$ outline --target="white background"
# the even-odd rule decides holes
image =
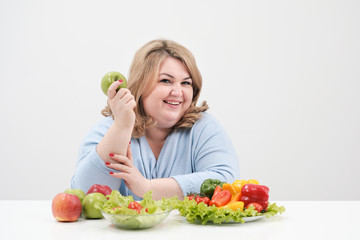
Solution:
[[[270,188],[270,198],[277,200],[360,200],[359,184],[360,180],[360,64],[360,4],[357,0],[259,1],[196,1],[192,0],[172,1],[161,0],[145,1],[96,1],[0,0],[0,128],[0,199],[51,199],[58,193],[68,188],[76,164],[78,148],[87,131],[102,117],[100,112],[107,102],[100,88],[100,78],[109,71],[119,71],[127,75],[135,50],[154,38],[167,38],[183,44],[195,55],[204,80],[201,100],[207,100],[212,113],[226,129],[237,150],[243,179],[255,178]]]

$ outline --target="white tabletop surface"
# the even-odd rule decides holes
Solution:
[[[275,201],[279,206],[283,205],[286,209],[285,213],[267,219],[265,218],[256,221],[243,224],[238,223],[217,225],[190,224],[174,210],[162,223],[150,229],[138,230],[127,230],[116,228],[104,219],[96,220],[87,220],[80,218],[77,222],[69,223],[58,222],[53,218],[51,210],[51,201],[14,201],[0,200],[0,239],[63,239],[67,240],[94,239],[120,239],[124,240],[133,239],[145,240],[156,239],[193,239],[197,240],[212,239],[226,240],[255,239],[354,239],[360,240],[360,201]]]

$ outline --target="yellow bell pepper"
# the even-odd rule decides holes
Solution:
[[[222,190],[228,190],[232,195],[233,197],[236,193],[236,190],[234,188],[232,184],[228,183],[224,183],[222,186]]]
[[[242,186],[246,184],[246,180],[235,180],[232,184],[236,192],[241,192],[241,190]]]
[[[247,181],[247,184],[255,184],[259,185],[259,182],[255,179],[251,179]]]
[[[246,184],[258,184],[259,186],[259,182],[255,179],[251,179],[249,180],[235,180],[232,184],[233,187],[235,191],[235,193],[241,192],[242,187]]]
[[[240,201],[236,201],[238,202],[231,202],[226,205],[221,207],[222,208],[226,209],[230,209],[236,211],[239,209],[242,213],[243,212],[244,206],[244,202]]]

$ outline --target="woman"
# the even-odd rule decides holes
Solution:
[[[202,85],[202,79],[194,58],[188,50],[175,42],[161,39],[149,42],[137,51],[130,69],[127,89],[115,90],[121,85],[121,80],[112,84],[108,91],[108,105],[102,112],[106,117],[97,124],[86,137],[80,149],[79,157],[75,173],[72,179],[72,188],[78,188],[86,192],[92,184],[103,184],[120,191],[122,195],[134,195],[134,199],[140,200],[146,192],[151,190],[154,199],[177,196],[181,199],[189,192],[198,192],[203,181],[209,178],[230,182],[239,177],[238,159],[229,139],[219,123],[209,114],[204,112],[209,108],[205,101],[200,107],[196,105]]]

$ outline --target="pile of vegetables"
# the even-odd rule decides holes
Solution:
[[[177,202],[173,207],[179,210],[180,214],[185,217],[190,222],[194,222],[198,221],[205,225],[208,222],[218,223],[231,222],[229,221],[245,223],[244,218],[249,217],[262,216],[269,217],[279,213],[283,213],[285,210],[284,206],[279,207],[274,203],[269,204],[269,188],[264,185],[260,185],[258,181],[254,179],[248,180],[237,180],[232,183],[233,184],[222,182],[216,179],[207,179],[201,184],[200,193],[190,193],[181,201]]]

